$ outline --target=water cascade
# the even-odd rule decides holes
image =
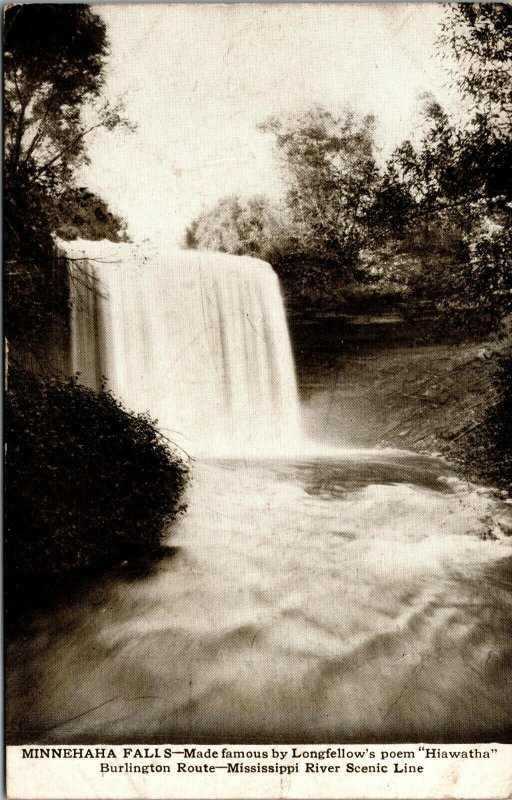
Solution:
[[[87,314],[79,309],[74,311],[72,330],[73,368],[89,376],[92,362],[102,361],[101,372],[108,378],[108,386],[131,410],[150,413],[162,431],[190,453],[210,455],[252,455],[287,454],[300,449],[300,414],[292,353],[278,278],[268,263],[252,258],[205,252],[176,252],[163,256],[142,256],[129,245],[81,242],[66,246],[68,254],[88,256],[88,271],[96,275],[107,298],[90,321],[89,303],[80,302]],[[83,282],[77,289],[83,293]]]
[[[150,570],[131,563],[66,590],[66,601],[42,610],[8,648],[7,729],[12,743],[165,742],[321,743],[330,742],[508,742],[512,715],[510,625],[512,615],[510,537],[495,532],[512,528],[511,508],[487,492],[457,479],[443,462],[401,451],[318,452],[301,440],[293,363],[277,279],[267,263],[221,255],[189,253],[145,260],[123,245],[109,245],[95,261],[90,250],[71,299],[82,302],[72,317],[75,367],[83,366],[83,381],[95,382],[94,363],[102,362],[112,388],[131,408],[148,411],[193,453],[289,454],[294,446],[301,458],[196,459],[186,513],[168,530],[167,549]],[[94,272],[105,286],[105,298],[95,290]]]

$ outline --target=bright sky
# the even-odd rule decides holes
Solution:
[[[257,125],[271,114],[300,112],[321,103],[334,113],[345,105],[379,117],[378,140],[383,158],[418,125],[418,96],[429,89],[448,108],[455,102],[446,86],[446,74],[433,47],[442,13],[440,4],[310,4],[168,5],[102,5],[95,8],[107,22],[111,48],[107,89],[110,96],[124,95],[127,115],[138,126],[135,134],[101,132],[90,142],[91,165],[84,170],[84,181],[129,221],[129,231],[135,239],[162,238],[178,242],[191,219],[222,196],[233,193],[279,195],[281,186],[269,136],[257,131]]]

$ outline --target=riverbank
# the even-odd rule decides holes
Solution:
[[[467,478],[484,482],[510,494],[511,490],[511,457],[505,448],[511,398],[506,385],[506,371],[510,369],[511,337],[490,337],[484,340],[434,341],[435,331],[429,326],[412,326],[395,315],[381,316],[344,318],[334,315],[308,320],[292,319],[291,326],[296,355],[299,385],[304,406],[305,426],[310,437],[337,445],[366,447],[387,446],[440,455],[453,464]]]

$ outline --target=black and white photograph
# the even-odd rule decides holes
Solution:
[[[460,797],[510,797],[512,725],[512,6],[507,3],[308,3],[18,4],[4,5],[4,594],[7,779],[10,798]]]

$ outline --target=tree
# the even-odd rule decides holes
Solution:
[[[403,142],[393,153],[387,163],[385,174],[378,195],[384,222],[389,224],[390,233],[398,229],[403,233],[405,228],[425,246],[437,245],[447,236],[453,240],[455,230],[459,231],[459,240],[467,213],[460,199],[479,189],[479,185],[475,186],[474,174],[467,168],[467,158],[463,159],[464,148],[461,136],[439,103],[431,95],[425,95],[422,112],[423,131],[419,144],[415,146],[409,139]],[[385,202],[389,198],[393,203],[391,207],[385,208]],[[384,198],[379,196],[384,191]]]
[[[412,194],[411,188],[404,179],[403,171],[398,152],[395,152],[388,161],[383,174],[377,185],[373,202],[368,210],[368,223],[372,230],[376,241],[384,242],[390,238],[399,240],[403,237],[408,221],[415,207],[415,201]]]
[[[459,3],[447,5],[439,45],[450,53],[456,64],[456,69],[451,72],[452,82],[457,86],[470,119],[463,127],[463,150],[461,165],[464,173],[472,176],[484,191],[479,194],[486,197],[491,204],[497,204],[504,208],[511,198],[512,174],[512,6],[504,3]]]
[[[451,78],[459,90],[464,112],[461,121],[453,122],[433,98],[428,98],[424,108],[423,136],[416,147],[409,141],[404,142],[394,153],[388,165],[395,194],[401,190],[412,199],[412,204],[402,206],[399,225],[413,247],[423,242],[424,270],[418,284],[425,296],[436,298],[440,314],[466,324],[472,317],[497,326],[512,309],[512,265],[509,260],[512,223],[512,132],[510,115],[512,111],[512,8],[501,4],[448,4],[440,40],[445,55],[451,55],[456,65]],[[448,261],[431,260],[432,253],[444,248]]]
[[[191,249],[212,250],[240,255],[248,255],[272,260],[280,244],[283,234],[284,223],[277,209],[272,208],[266,197],[260,195],[244,200],[235,195],[220,199],[213,208],[202,213],[188,228],[185,235],[185,246]]]
[[[481,317],[486,315],[492,325],[500,325],[503,318],[512,312],[512,264],[511,259],[512,221],[512,8],[509,4],[468,4],[447,5],[440,45],[448,48],[458,68],[452,76],[468,109],[470,121],[460,129],[458,155],[459,197],[465,213],[463,267],[457,275],[458,291],[455,296],[458,303],[475,309]]]
[[[439,42],[440,47],[449,52],[455,60],[456,68],[452,73],[452,80],[458,87],[477,123],[483,124],[499,138],[510,138],[512,126],[512,7],[506,3],[452,3],[445,6],[445,17]]]
[[[52,226],[59,238],[66,240],[81,239],[97,240],[106,239],[116,242],[129,241],[126,229],[126,222],[111,212],[104,200],[84,187],[70,187],[57,198],[55,205],[55,215],[52,221]]]
[[[286,204],[292,224],[292,235],[301,254],[319,257],[339,271],[349,273],[356,265],[359,252],[368,237],[368,213],[373,201],[373,194],[378,175],[374,154],[374,118],[370,115],[360,118],[349,110],[337,117],[320,106],[298,117],[283,121],[275,118],[266,121],[261,129],[274,134],[287,188]]]
[[[108,49],[104,22],[85,5],[52,5],[37,4],[9,7],[5,14],[4,62],[5,78],[4,104],[6,173],[11,181],[19,175],[21,180],[34,181],[62,182],[70,178],[72,168],[85,159],[84,137],[95,128],[104,126],[112,128],[121,121],[119,108],[101,104],[92,119],[86,122],[81,113],[85,105],[99,98],[104,82],[104,67]]]
[[[52,233],[61,223],[59,213],[72,197],[77,166],[87,161],[86,136],[99,127],[110,129],[125,122],[120,105],[110,106],[101,100],[108,45],[105,25],[100,16],[85,5],[29,4],[8,7],[5,12],[4,57],[5,182],[4,200],[6,279],[6,334],[37,340],[47,321],[53,281],[53,246]],[[106,219],[107,228],[113,221]]]

